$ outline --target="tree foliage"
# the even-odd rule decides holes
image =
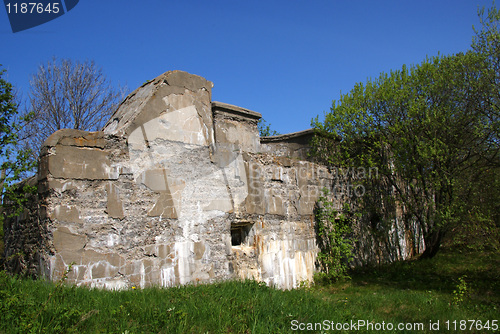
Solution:
[[[0,160],[1,164],[0,169],[1,173],[0,180],[0,194],[9,196],[8,200],[17,202],[22,205],[23,199],[17,197],[15,193],[13,183],[19,181],[25,175],[24,173],[30,171],[34,168],[34,163],[28,158],[31,150],[19,150],[16,146],[18,142],[19,133],[25,124],[30,121],[31,114],[21,117],[19,116],[16,102],[14,97],[12,85],[3,78],[5,71],[0,69]]]
[[[315,277],[315,281],[319,282],[328,283],[334,282],[341,279],[347,278],[348,262],[352,257],[353,241],[350,237],[352,230],[352,222],[351,211],[347,203],[342,213],[337,212],[334,208],[331,200],[329,200],[330,194],[328,190],[324,188],[322,196],[318,200],[315,210],[316,232],[318,245],[320,249],[317,258],[317,262],[320,270]]]
[[[6,212],[3,207],[8,204],[10,207],[9,214],[10,216],[19,214],[23,210],[23,206],[27,199],[26,194],[34,192],[35,188],[27,183],[23,183],[21,191],[19,191],[19,185],[14,184],[27,172],[31,171],[34,167],[34,162],[29,159],[30,150],[19,150],[16,148],[19,132],[24,124],[29,120],[29,115],[26,117],[19,117],[16,103],[15,102],[12,85],[4,79],[5,70],[0,69],[0,239],[0,261],[3,254],[3,224]]]
[[[388,196],[392,196],[410,219],[415,219],[422,229],[426,248],[423,257],[433,257],[438,250],[443,237],[450,228],[460,223],[469,223],[463,219],[472,215],[491,219],[491,215],[470,196],[477,193],[477,181],[491,174],[498,175],[499,161],[498,94],[499,66],[498,29],[498,11],[494,10],[495,15],[489,15],[473,44],[473,51],[449,56],[427,58],[421,64],[384,74],[364,84],[360,83],[334,103],[324,122],[315,121],[315,127],[322,136],[318,136],[315,143],[317,157],[334,165],[377,167],[383,183],[388,186]]]
[[[280,133],[272,129],[271,128],[271,124],[268,124],[265,120],[261,118],[258,122],[258,128],[260,136],[261,137],[275,136],[280,135]]]
[[[488,10],[486,15],[484,8],[479,11],[479,15],[482,28],[479,31],[474,28],[475,34],[472,44],[472,48],[477,54],[481,55],[485,66],[482,74],[482,78],[486,92],[482,96],[488,109],[487,114],[485,116],[491,125],[491,130],[496,138],[496,144],[499,144],[498,138],[500,137],[500,90],[497,88],[500,87],[500,10],[494,6]]]
[[[29,103],[28,111],[33,114],[33,119],[25,130],[25,135],[28,139],[29,146],[33,147],[34,151],[38,151],[46,138],[56,131],[64,128],[68,128],[92,131],[100,130],[118,105],[121,94],[114,88],[94,61],[76,62],[69,59],[58,60],[54,58],[45,65],[40,65],[37,72],[32,76],[30,84]]]

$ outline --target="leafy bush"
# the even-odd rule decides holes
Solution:
[[[317,262],[321,271],[314,276],[317,283],[328,283],[337,281],[341,279],[347,278],[348,262],[352,257],[353,240],[349,239],[349,234],[352,233],[352,215],[348,204],[345,205],[342,213],[337,212],[333,207],[333,203],[328,199],[329,193],[327,189],[323,189],[323,194],[319,199],[315,210],[315,214],[317,239],[320,251],[317,257]]]

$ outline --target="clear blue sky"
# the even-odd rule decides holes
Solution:
[[[182,70],[205,77],[214,83],[213,100],[238,105],[261,113],[274,129],[282,133],[293,132],[309,128],[311,119],[329,110],[332,100],[338,99],[341,91],[346,93],[357,83],[404,65],[420,63],[426,56],[455,53],[469,49],[473,34],[472,25],[479,26],[477,7],[490,7],[493,1],[480,0],[384,1],[311,0],[263,1],[248,0],[208,1],[149,0],[145,1],[119,0],[81,0],[71,12],[40,26],[12,34],[4,6],[0,10],[0,62],[8,71],[8,78],[25,96],[28,90],[30,75],[36,71],[39,64],[47,62],[53,56],[77,60],[94,59],[114,84],[126,85],[131,91],[143,83],[169,70]]]

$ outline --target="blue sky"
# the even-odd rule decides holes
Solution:
[[[424,1],[363,1],[327,0],[249,1],[231,0],[227,1],[153,0],[142,1],[122,0],[80,0],[79,4],[67,14],[40,26],[13,34],[10,29],[5,8],[0,8],[0,43],[2,47],[0,62],[8,72],[8,79],[26,96],[30,77],[41,63],[45,63],[54,56],[79,60],[93,59],[104,71],[107,77],[116,85],[126,85],[130,91],[168,70],[182,70],[202,76],[214,83],[213,100],[237,105],[262,113],[272,128],[282,133],[293,132],[309,128],[312,118],[329,110],[332,100],[338,99],[341,91],[346,94],[356,83],[403,66],[419,63],[427,56],[452,54],[469,49],[473,34],[472,25],[479,26],[477,7],[490,7],[493,2],[484,0]]]

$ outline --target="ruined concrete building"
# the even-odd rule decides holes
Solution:
[[[312,281],[317,249],[313,210],[321,190],[338,182],[337,177],[327,168],[307,160],[308,143],[314,132],[308,131],[260,139],[257,127],[261,114],[246,109],[211,100],[212,83],[200,77],[179,71],[167,72],[137,89],[124,100],[102,131],[59,130],[46,140],[41,156],[37,178],[30,181],[38,184],[38,193],[23,216],[5,222],[7,268],[14,270],[21,265],[29,272],[53,280],[61,278],[68,266],[73,263],[68,280],[77,284],[109,288],[164,286],[240,278],[255,279],[280,288],[294,288],[302,281]],[[396,218],[381,240],[376,238],[371,226],[358,226],[357,233],[356,260],[360,263],[402,259],[422,251],[421,237],[417,231]]]

